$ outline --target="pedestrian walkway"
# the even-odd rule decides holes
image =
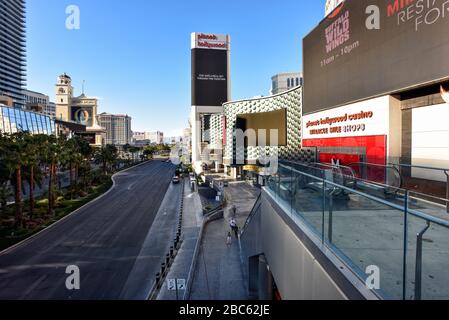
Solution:
[[[236,218],[238,226],[241,228],[244,224],[255,202],[260,191],[244,182],[231,182],[227,188],[225,188],[225,193],[228,205],[225,209],[224,215],[224,219],[213,221],[208,223],[205,228],[200,250],[197,261],[190,297],[191,300],[245,300],[249,299],[246,288],[246,284],[240,258],[240,249],[239,242],[233,234],[232,246],[228,247],[226,243],[227,234],[231,231],[229,222],[233,214],[232,205],[236,206]]]
[[[184,200],[183,223],[183,241],[173,264],[170,269],[165,282],[161,289],[157,298],[159,300],[170,300],[183,299],[186,290],[180,290],[177,297],[176,291],[169,291],[167,287],[167,281],[170,279],[179,279],[188,281],[189,275],[194,257],[203,221],[201,200],[197,192],[193,192],[190,188],[189,181],[186,179],[184,183]]]

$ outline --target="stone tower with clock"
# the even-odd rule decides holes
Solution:
[[[71,108],[73,93],[72,81],[70,77],[64,73],[58,77],[56,87],[56,102],[55,100],[56,108],[56,119],[64,121],[71,121]]]

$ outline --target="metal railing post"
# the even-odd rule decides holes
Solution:
[[[326,191],[325,193],[326,187],[326,181],[324,177],[323,178],[322,182],[323,184],[322,193],[323,191],[322,197],[323,201],[322,206],[322,242],[324,245],[325,241],[325,216],[326,198]]]
[[[446,193],[446,201],[447,199],[446,210],[448,214],[449,212],[449,174],[446,170],[445,173],[447,178]]]
[[[332,243],[333,241],[333,195],[334,189],[331,193],[330,191],[329,200],[329,214],[328,231],[328,235],[329,243]]]
[[[417,234],[417,238],[416,259],[415,280],[415,300],[421,300],[422,298],[422,247],[423,237],[424,235],[430,227],[430,221],[427,221],[427,225],[422,231]]]
[[[407,190],[405,193],[404,215],[404,240],[403,247],[404,245],[403,260],[403,300],[406,300],[407,282],[407,262],[408,240],[408,203],[409,193]]]

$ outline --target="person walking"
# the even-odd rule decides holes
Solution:
[[[226,243],[229,248],[232,244],[232,237],[231,232],[228,232]]]
[[[236,221],[235,218],[232,218],[230,221],[230,226],[235,235],[235,236],[238,240],[238,233],[239,229]]]
[[[233,205],[231,209],[232,213],[232,218],[236,219],[234,218],[236,218],[237,209],[235,205]]]

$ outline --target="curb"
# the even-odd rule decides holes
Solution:
[[[116,185],[116,183],[114,179],[116,175],[120,174],[127,171],[148,163],[153,160],[149,160],[116,173],[111,177],[113,184],[110,189],[101,195],[87,203],[82,206],[74,211],[68,214],[64,217],[55,222],[49,226],[36,233],[31,236],[8,248],[7,248],[0,252],[0,256],[8,253],[18,248],[32,240],[44,232],[49,230],[70,217],[74,215],[86,207],[99,200],[109,194],[113,190]]]

